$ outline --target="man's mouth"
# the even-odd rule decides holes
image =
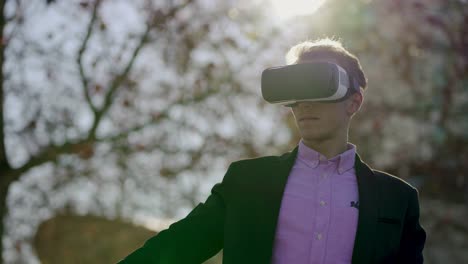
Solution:
[[[317,117],[303,117],[299,119],[299,121],[314,120],[319,120],[319,118]]]

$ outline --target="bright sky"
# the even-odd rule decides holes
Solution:
[[[276,13],[280,18],[282,20],[288,19],[295,16],[311,14],[326,1],[324,0],[271,0]]]

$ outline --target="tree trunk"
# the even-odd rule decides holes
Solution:
[[[7,214],[7,210],[6,201],[8,190],[9,184],[5,184],[2,180],[0,188],[0,217],[1,221],[0,226],[0,264],[4,263],[3,255],[4,257],[3,251],[4,247],[3,243],[4,229],[5,218]]]
[[[5,4],[6,0],[0,0],[0,68],[0,221],[0,264],[4,263],[3,256],[3,246],[4,224],[4,220],[6,213],[6,200],[8,188],[10,184],[8,174],[9,176],[10,167],[6,155],[5,145],[4,128],[4,118],[3,114],[4,96],[4,91],[3,87],[4,79],[3,69],[4,61],[4,54],[6,43],[4,35],[4,29],[6,21],[4,11]]]

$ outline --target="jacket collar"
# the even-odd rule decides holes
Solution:
[[[362,161],[356,152],[354,164],[356,171],[359,193],[359,217],[354,246],[352,263],[370,263],[373,252],[373,248],[376,229],[378,200],[375,175],[369,166]],[[270,263],[273,251],[273,245],[280,208],[283,194],[288,177],[297,156],[298,150],[298,145],[293,150],[284,154],[278,158],[276,163],[271,168],[271,181],[266,188],[269,197],[269,201],[268,205],[262,208],[264,219],[270,219],[258,226],[259,232],[266,235],[261,238],[262,247],[260,248],[265,252],[259,252],[265,259],[264,263]]]

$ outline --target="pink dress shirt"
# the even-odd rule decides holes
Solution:
[[[298,154],[287,181],[281,205],[275,237],[272,259],[273,264],[347,264],[351,263],[358,218],[358,189],[354,166],[356,146],[348,142],[348,150],[328,160],[325,156],[305,145],[301,139],[299,145]]]

